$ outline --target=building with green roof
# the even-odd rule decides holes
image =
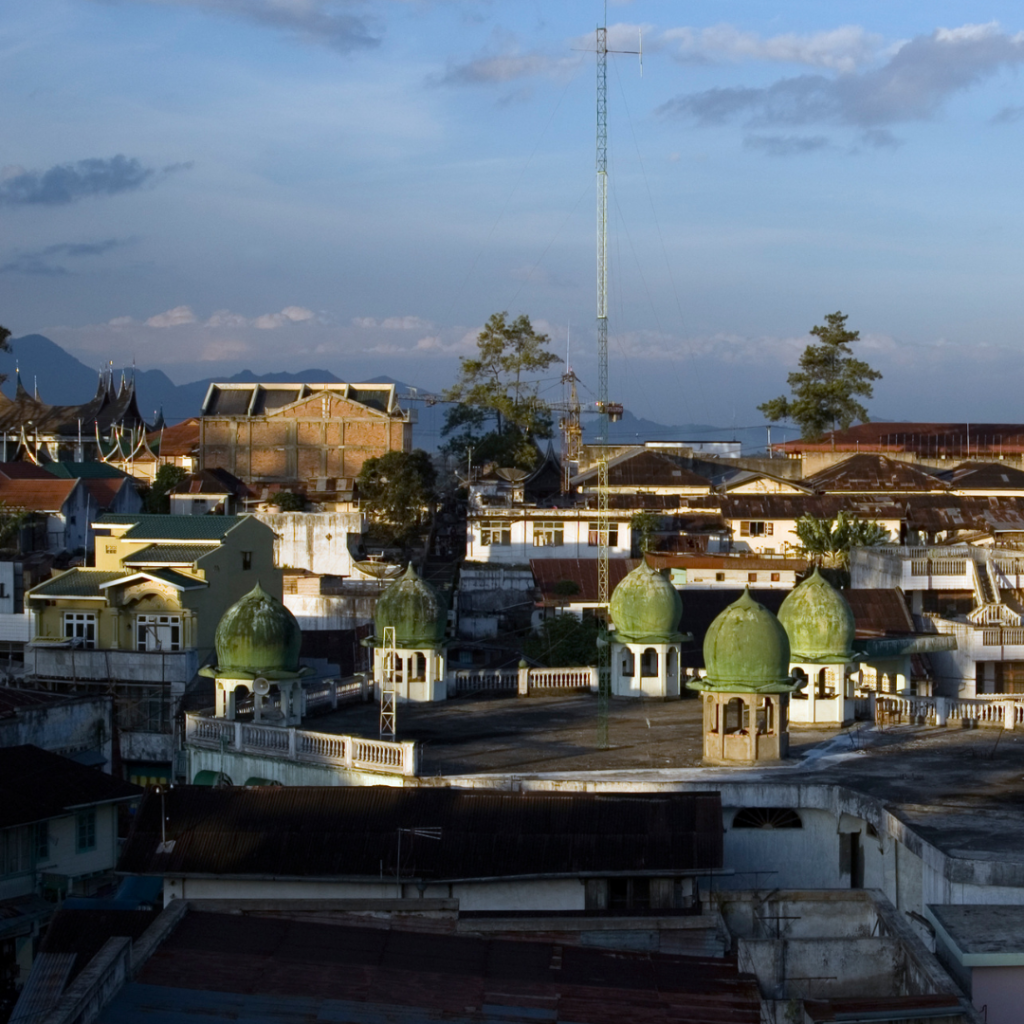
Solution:
[[[812,575],[799,584],[786,598],[779,610],[778,619],[786,631],[790,644],[790,670],[808,679],[808,686],[794,694],[790,704],[790,724],[797,727],[838,728],[853,721],[855,711],[854,698],[854,678],[849,671],[855,660],[854,649],[855,627],[854,615],[842,594],[815,568]]]
[[[683,609],[679,592],[665,576],[643,560],[619,582],[612,593],[609,610],[613,626],[611,646],[611,692],[615,696],[663,698],[678,697],[680,693],[680,668],[681,642],[691,637],[678,631]]]
[[[448,615],[447,604],[439,592],[419,576],[410,562],[404,574],[388,586],[377,602],[374,614],[375,635],[368,643],[374,647],[374,679],[378,692],[390,682],[398,699],[421,702],[442,700],[447,698],[444,644]]]
[[[257,586],[279,604],[282,598],[282,571],[274,566],[274,532],[254,517],[206,517],[155,515],[105,515],[95,523],[95,566],[61,573],[29,590],[24,597],[31,614],[31,639],[25,650],[26,673],[55,690],[81,688],[114,693],[121,759],[129,768],[161,766],[167,771],[178,746],[173,733],[183,698],[192,685],[201,664],[214,659],[216,630],[226,612]]]
[[[701,691],[704,704],[704,762],[710,764],[755,763],[782,759],[788,754],[788,708],[790,694],[804,684],[790,673],[790,647],[787,633],[776,616],[755,600],[747,588],[740,598],[717,616],[706,633],[704,643],[705,675],[687,686]]]

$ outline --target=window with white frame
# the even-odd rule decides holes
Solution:
[[[590,522],[588,526],[588,546],[599,546],[599,524],[596,522]],[[610,522],[608,526],[608,547],[618,547],[618,538],[619,524],[616,522]]]
[[[538,547],[562,546],[564,542],[563,523],[559,521],[539,521],[534,524],[533,537],[533,546]]]
[[[181,618],[177,615],[138,615],[136,619],[137,639],[137,651],[179,651],[181,647]]]
[[[65,612],[63,616],[64,630],[64,638],[74,640],[77,646],[88,648],[96,648],[96,613]]]
[[[741,521],[741,536],[748,536],[752,537],[769,536],[773,536],[773,523],[762,521]]]
[[[507,546],[511,544],[511,522],[504,520],[483,520],[480,524],[480,546]]]

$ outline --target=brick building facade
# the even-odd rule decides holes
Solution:
[[[204,401],[200,426],[200,450],[203,469],[225,468],[259,492],[263,489],[299,489],[315,500],[348,500],[364,461],[393,450],[411,450],[413,414],[399,408],[393,384],[211,384]]]

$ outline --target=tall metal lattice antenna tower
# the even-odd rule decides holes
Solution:
[[[597,235],[597,316],[598,372],[598,489],[597,502],[598,524],[598,600],[600,605],[606,607],[610,599],[609,574],[609,534],[608,463],[607,451],[608,437],[608,330],[607,297],[607,28],[605,24],[596,29],[596,63],[597,71],[596,112]]]

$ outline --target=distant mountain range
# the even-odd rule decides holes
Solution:
[[[28,391],[38,387],[40,399],[53,405],[78,405],[92,398],[98,383],[98,368],[88,366],[43,335],[33,334],[11,340],[12,352],[0,353],[0,372],[8,376],[1,390],[9,397],[14,397],[16,366]],[[325,369],[312,368],[296,372],[257,374],[245,369],[229,377],[220,376],[177,385],[161,370],[135,370],[139,409],[152,423],[161,408],[168,424],[198,415],[209,386],[213,381],[233,383],[342,383],[340,377]],[[764,427],[724,428],[702,424],[664,425],[636,416],[627,409],[619,422],[609,426],[609,441],[613,444],[641,444],[645,441],[739,441],[747,454],[765,449],[766,433]],[[447,405],[441,403],[430,405],[425,400],[404,400],[402,404],[418,412],[414,431],[414,444],[431,452],[444,440],[441,434]],[[412,394],[417,388],[384,375],[364,382],[395,384],[400,394]],[[796,428],[773,427],[772,441],[783,441],[799,435]],[[596,429],[595,417],[584,417],[584,439],[593,442]]]

